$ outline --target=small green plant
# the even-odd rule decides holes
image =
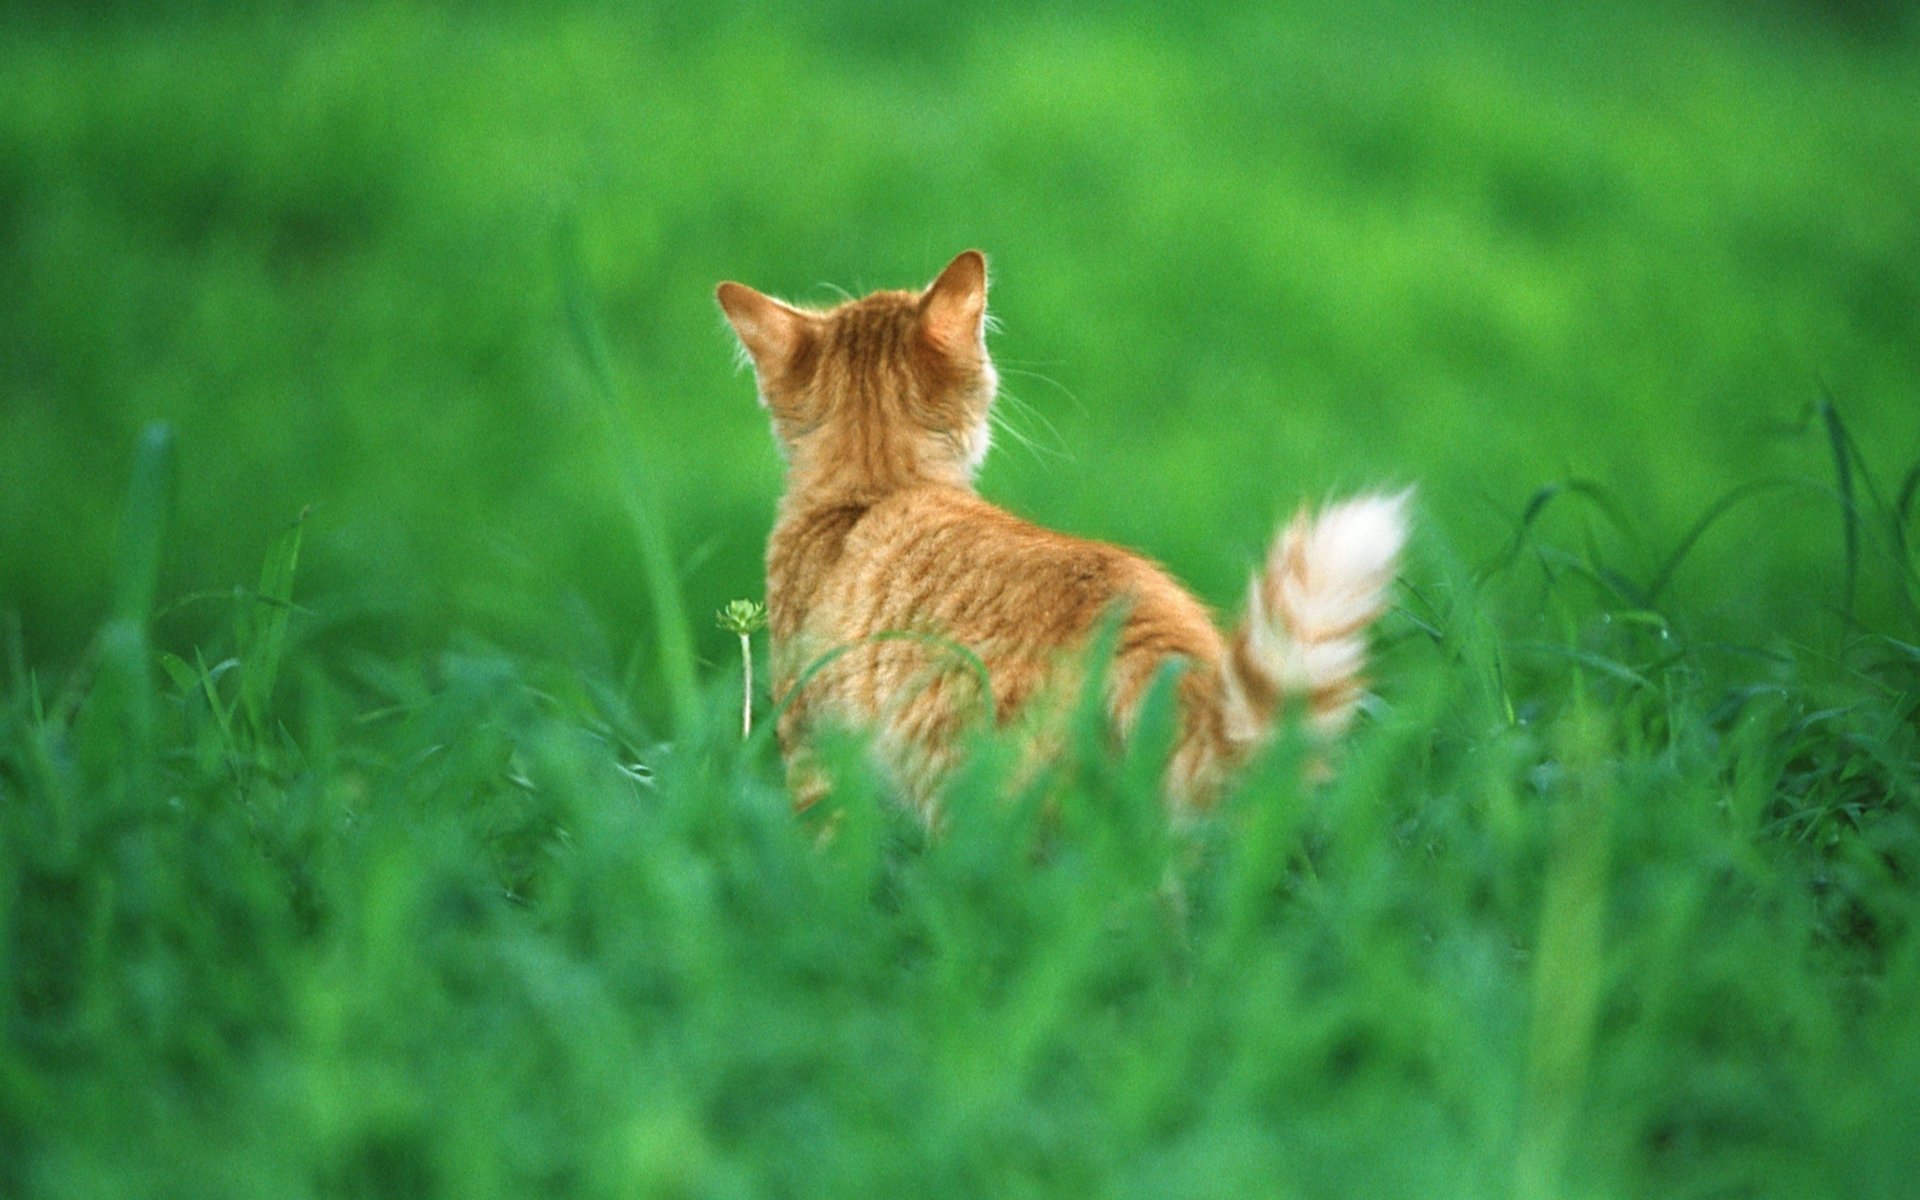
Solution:
[[[751,635],[765,626],[767,618],[766,608],[761,602],[737,598],[716,613],[717,622],[720,627],[737,635],[740,641],[742,660],[742,740],[751,737],[752,663]]]

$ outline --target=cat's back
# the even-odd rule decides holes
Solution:
[[[862,637],[885,630],[914,629],[955,638],[991,658],[996,649],[1058,650],[1082,641],[1117,603],[1127,608],[1129,626],[1151,625],[1171,651],[1208,660],[1218,653],[1219,638],[1206,610],[1152,562],[1126,549],[1044,528],[1006,511],[959,487],[906,488],[874,505],[847,536],[835,571],[820,595],[821,614],[840,638]]]

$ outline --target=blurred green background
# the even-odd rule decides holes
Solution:
[[[926,280],[961,247],[989,251],[1010,425],[982,479],[985,493],[1047,524],[1140,546],[1224,605],[1277,518],[1299,500],[1377,482],[1419,482],[1428,545],[1480,559],[1502,546],[1535,489],[1576,477],[1597,482],[1622,518],[1591,523],[1606,558],[1644,579],[1714,500],[1757,478],[1807,481],[1754,495],[1707,532],[1675,581],[1697,618],[1748,640],[1802,635],[1840,604],[1842,549],[1826,433],[1809,414],[1829,394],[1889,495],[1920,453],[1920,77],[1905,5],[1431,5],[1366,1],[1277,5],[615,5],[8,6],[0,36],[0,608],[19,610],[29,661],[68,662],[99,622],[125,465],[141,424],[166,417],[183,435],[180,505],[159,594],[167,598],[250,583],[275,532],[313,505],[299,587],[307,639],[434,649],[456,628],[508,644],[618,662],[647,640],[640,560],[619,494],[621,456],[636,451],[665,509],[693,611],[761,592],[760,549],[780,487],[779,462],[710,294],[727,277],[808,303]],[[161,642],[193,645],[227,609],[189,602],[161,618]],[[617,405],[601,404],[571,308],[600,333]],[[1868,621],[1894,602],[1868,585],[1856,605]],[[1591,507],[1554,505],[1543,522],[1591,521]],[[711,629],[701,651],[722,661],[727,635]]]
[[[0,7],[0,1003],[0,1196],[949,1196],[1888,1197],[1920,1174],[1920,657],[1911,528],[1920,477],[1920,32],[1905,3],[1027,5],[23,5]],[[1293,504],[1359,486],[1418,482],[1423,514],[1405,589],[1376,640],[1381,694],[1327,787],[1307,789],[1287,743],[1209,820],[1170,830],[1153,750],[1118,758],[1086,727],[1049,782],[1010,803],[989,752],[950,791],[950,825],[932,838],[849,759],[839,794],[796,821],[764,734],[737,742],[738,648],[706,614],[757,593],[781,467],[711,292],[726,277],[807,302],[924,281],[967,245],[991,254],[1007,430],[981,481],[987,494],[1047,524],[1145,548],[1222,606]],[[708,670],[674,672],[680,626],[649,609],[655,500]],[[178,513],[155,503],[178,451]]]

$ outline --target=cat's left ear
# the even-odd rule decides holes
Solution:
[[[979,250],[966,250],[956,257],[928,287],[921,301],[923,327],[934,342],[950,352],[979,347],[982,341],[986,306],[987,270],[985,256]]]
[[[751,288],[735,282],[723,282],[716,288],[716,299],[737,336],[763,378],[782,369],[795,355],[806,336],[808,319],[805,314]]]

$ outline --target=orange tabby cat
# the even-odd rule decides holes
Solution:
[[[1179,724],[1165,785],[1175,807],[1202,807],[1270,733],[1286,704],[1302,704],[1313,729],[1328,735],[1346,725],[1361,695],[1365,627],[1382,611],[1405,537],[1404,494],[1351,499],[1311,519],[1303,510],[1279,536],[1249,590],[1246,612],[1232,634],[1220,634],[1206,609],[1155,564],[1129,550],[1040,528],[985,502],[971,485],[989,445],[988,412],[998,381],[984,343],[987,265],[979,251],[966,251],[922,292],[882,291],[820,313],[793,307],[737,283],[721,283],[716,296],[752,364],[787,465],[787,487],[768,546],[767,587],[775,697],[801,686],[777,728],[799,807],[813,803],[826,785],[808,760],[809,731],[836,723],[872,732],[881,761],[929,815],[967,725],[989,710],[1002,723],[1025,721],[1044,745],[1048,720],[1077,687],[1079,658],[1107,612],[1118,612],[1118,642],[1103,697],[1114,729],[1124,737],[1161,665],[1179,658]],[[986,667],[989,707],[970,654]]]

